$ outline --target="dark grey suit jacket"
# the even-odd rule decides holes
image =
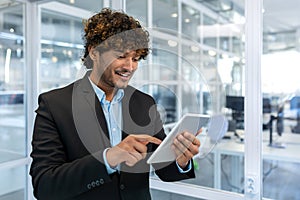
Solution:
[[[54,90],[40,95],[38,100],[39,104],[35,121],[32,143],[32,151],[31,156],[33,160],[30,170],[34,189],[34,194],[37,199],[46,200],[80,199],[81,200],[106,199],[117,200],[121,199],[128,200],[140,200],[151,199],[149,188],[149,174],[150,166],[146,163],[147,158],[140,161],[133,167],[129,167],[122,163],[120,173],[108,174],[105,166],[103,163],[103,152],[105,148],[110,147],[109,136],[106,121],[100,104],[88,79],[88,74],[85,77],[63,88]],[[154,102],[153,98],[129,86],[124,91],[124,96],[122,100],[122,114],[123,118],[122,135],[123,140],[129,134],[149,134],[160,139],[164,139],[165,135],[163,130],[161,121]],[[176,181],[195,177],[193,168],[190,172],[183,174],[179,172],[175,162],[170,163],[164,163],[154,166],[156,174],[164,181]],[[150,143],[148,146],[148,153],[153,152],[158,146]]]

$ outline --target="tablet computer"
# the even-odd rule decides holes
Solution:
[[[167,136],[153,153],[146,162],[149,163],[147,164],[164,162],[173,161],[176,159],[176,155],[171,148],[173,141],[177,135],[185,131],[195,134],[203,127],[206,127],[208,123],[210,118],[208,115],[196,114],[192,114],[188,113],[190,114],[185,114],[176,124],[174,127]]]

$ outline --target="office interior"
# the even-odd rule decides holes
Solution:
[[[300,161],[300,83],[299,75],[300,52],[300,2],[293,0],[252,0],[62,0],[0,0],[0,200],[33,200],[31,181],[29,174],[32,128],[37,106],[37,98],[40,93],[64,86],[82,77],[86,70],[80,60],[83,53],[82,30],[84,20],[104,7],[120,9],[137,18],[150,33],[151,39],[151,53],[146,60],[140,62],[138,69],[130,84],[153,96],[157,103],[167,133],[185,113],[197,113],[212,116],[217,113],[226,116],[229,125],[224,137],[203,156],[196,156],[193,161],[197,178],[173,183],[163,183],[152,173],[150,177],[152,199],[184,199],[188,200],[201,199],[223,200],[246,199],[270,199],[295,200],[300,199],[299,169]]]

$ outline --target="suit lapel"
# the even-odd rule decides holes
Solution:
[[[110,143],[108,135],[108,131],[106,122],[103,111],[93,89],[90,83],[88,77],[87,73],[84,78],[74,83],[72,101],[72,106],[73,116],[76,128],[79,136],[84,145],[89,152],[93,153],[110,146]]]

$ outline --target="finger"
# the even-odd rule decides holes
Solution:
[[[194,155],[198,153],[199,151],[200,142],[199,139],[193,136],[194,140],[193,142],[192,142],[184,137],[183,135],[179,135],[177,139],[180,144],[181,144],[183,145],[178,145],[178,146],[182,152],[185,152],[187,148],[193,155]]]
[[[192,144],[198,146],[199,148],[201,143],[200,140],[198,138],[194,137],[194,140],[193,138]]]
[[[194,135],[197,136],[202,133],[203,129],[202,127],[197,131],[198,132]]]
[[[134,148],[136,147],[130,147],[127,149],[127,153],[123,156],[125,156],[125,161],[132,164],[135,163],[144,158],[144,154],[146,153],[141,153]]]
[[[129,166],[134,166],[140,159],[137,158],[134,154],[128,153],[125,160],[125,164]]]
[[[176,158],[177,162],[183,163],[187,163],[193,156],[193,154],[192,154],[187,150],[184,152],[182,152],[173,145],[172,148],[176,155]]]
[[[176,148],[182,153],[184,153],[188,147],[183,144],[182,142],[180,142],[182,141],[177,138],[181,137],[183,136],[179,136],[179,137],[174,139],[174,142],[173,143]],[[191,145],[191,142],[190,143]]]
[[[146,148],[145,144],[138,142],[136,142],[132,145],[134,145],[133,147],[137,152],[141,154],[142,158],[145,158],[147,153],[147,146]]]
[[[186,132],[183,132],[177,136],[181,138],[182,138],[182,137],[191,142],[194,140],[195,136],[191,133],[184,131]]]
[[[143,159],[146,155],[147,151],[147,146],[144,144],[136,140],[135,136],[131,135],[127,137],[121,142],[124,143],[123,148],[126,152],[136,154],[134,153],[138,153],[142,155],[141,156]],[[140,159],[138,156],[137,159]]]
[[[194,136],[192,136],[189,134],[185,132],[181,134],[176,137],[177,140],[181,143],[187,148],[189,148],[189,147],[192,143],[194,139]]]
[[[179,149],[173,144],[171,147],[174,152],[176,156],[176,158],[180,157],[181,156],[185,156],[182,154],[185,154],[181,151],[179,150],[181,149]]]
[[[141,135],[135,135],[133,136],[137,139],[136,140],[144,144],[145,145],[147,145],[149,143],[153,143],[159,145],[162,141],[159,139],[155,137],[148,135],[144,135],[145,134]]]
[[[187,140],[183,140],[183,142],[185,145],[185,146],[189,147],[190,143],[189,144],[189,140],[193,145],[200,146],[200,141],[197,137],[192,134],[188,132],[183,132],[181,135]]]
[[[134,152],[129,152],[129,156],[130,158],[134,158],[135,162],[139,161],[139,160],[143,159],[143,155],[140,153],[136,151]]]

